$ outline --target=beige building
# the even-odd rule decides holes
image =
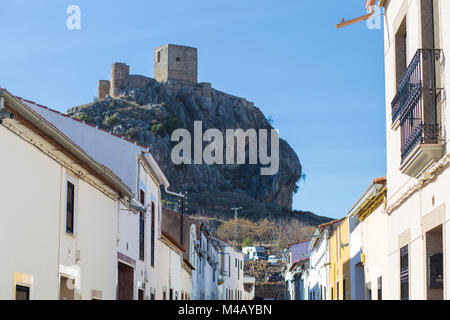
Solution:
[[[450,2],[443,0],[393,0],[379,2],[385,9],[385,47],[387,158],[387,232],[388,276],[382,287],[387,299],[441,299],[450,297],[448,274],[449,255],[445,251],[448,242],[446,234],[450,227],[448,208],[450,204],[450,171],[448,167],[450,159],[447,149],[446,127],[450,124],[450,115],[447,111],[446,92],[450,83],[450,73],[446,71],[444,64],[446,54],[450,51],[450,22],[446,19],[450,14]]]
[[[450,299],[448,272],[449,261],[447,233],[450,229],[448,208],[450,197],[448,191],[450,187],[450,157],[447,146],[446,128],[450,123],[450,115],[447,111],[446,93],[450,82],[450,75],[445,66],[445,58],[450,49],[450,23],[447,18],[450,13],[450,2],[442,0],[367,0],[366,5],[370,13],[360,18],[341,22],[340,27],[372,17],[375,4],[384,7],[384,28],[385,50],[387,162],[386,226],[387,252],[386,282],[383,277],[382,297],[388,299]],[[370,228],[377,229],[375,224]]]
[[[128,204],[133,195],[127,185],[108,169],[94,160],[71,140],[25,104],[5,90],[0,90],[0,144],[3,149],[0,159],[0,165],[3,169],[0,182],[0,190],[2,205],[0,212],[0,248],[3,257],[0,269],[0,299],[116,299],[118,221],[120,203]]]
[[[388,246],[387,223],[388,217],[385,212],[386,188],[386,177],[375,179],[353,208],[349,215],[355,218],[360,222],[358,228],[354,228],[360,235],[360,239],[359,243],[360,249],[360,261],[363,268],[361,277],[358,276],[358,268],[355,268],[355,274],[351,276],[355,281],[355,288],[364,287],[363,299],[370,300],[384,300],[386,297],[386,292],[383,288],[386,284],[386,280],[388,272],[387,267],[387,250]],[[351,246],[353,244],[351,239]]]

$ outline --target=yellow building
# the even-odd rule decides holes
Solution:
[[[349,232],[349,222],[347,216],[336,229],[332,235],[328,238],[329,258],[328,295],[330,300],[350,300],[350,267]]]

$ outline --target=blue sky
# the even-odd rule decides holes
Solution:
[[[132,0],[128,1],[0,0],[0,85],[15,94],[62,111],[76,105],[91,102],[96,95],[97,79],[109,79],[110,65],[114,62],[127,62],[133,74],[153,76],[153,49],[159,45],[171,43],[197,47],[199,58],[199,81],[209,81],[216,89],[247,98],[274,120],[274,125],[297,153],[308,178],[294,197],[294,208],[332,217],[343,217],[367,187],[373,178],[385,175],[385,114],[383,36],[382,30],[369,30],[364,22],[339,30],[334,26],[342,17],[353,18],[363,13],[363,0],[312,0],[256,1],[214,0],[174,1]],[[67,7],[74,4],[81,8],[81,30],[66,29]]]

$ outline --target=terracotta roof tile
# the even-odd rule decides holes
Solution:
[[[185,252],[185,250],[181,244],[169,233],[165,231],[162,231],[162,236],[168,241],[180,250],[181,252]]]

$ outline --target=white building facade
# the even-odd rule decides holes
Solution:
[[[450,51],[450,22],[447,18],[450,14],[450,2],[443,0],[378,1],[385,10],[385,63],[386,85],[387,181],[387,200],[386,211],[388,215],[387,244],[387,279],[383,283],[383,297],[390,299],[450,299],[448,272],[449,256],[445,250],[449,245],[446,235],[450,229],[448,209],[450,198],[448,191],[450,187],[450,171],[448,167],[450,160],[447,145],[446,129],[450,124],[450,114],[447,109],[448,103],[446,98],[450,82],[450,75],[444,64],[445,58]]]
[[[130,210],[130,206],[121,206],[120,210],[117,261],[118,274],[117,281],[117,298],[122,300],[143,299],[155,299],[162,296],[161,288],[156,280],[166,271],[156,269],[157,260],[160,255],[160,250],[162,207],[160,185],[168,188],[169,182],[150,153],[148,147],[139,145],[123,137],[119,137],[92,125],[75,119],[27,100],[23,100],[24,103],[51,123],[80,146],[97,161],[112,169],[121,179],[129,185],[136,199],[133,204],[133,210]]]
[[[219,286],[220,300],[244,300],[244,258],[245,254],[232,245],[223,241],[220,241],[221,252],[220,253],[220,277],[219,279],[222,284]]]
[[[0,90],[0,111],[6,110],[14,115],[14,119],[2,119],[0,126],[0,145],[8,151],[1,154],[0,167],[5,168],[0,183],[0,194],[4,197],[0,214],[0,245],[5,263],[0,268],[0,299],[34,299],[51,300],[62,299],[66,300],[83,299],[116,299],[117,257],[117,239],[119,231],[119,210],[122,205],[127,204],[133,195],[129,187],[110,171],[92,158],[51,124],[42,118],[24,103],[4,90]]]
[[[316,230],[311,241],[309,249],[311,254],[310,259],[310,268],[306,279],[308,290],[308,296],[314,296],[318,300],[327,300],[328,274],[328,264],[329,260],[328,253],[328,229],[323,227],[316,228]]]

